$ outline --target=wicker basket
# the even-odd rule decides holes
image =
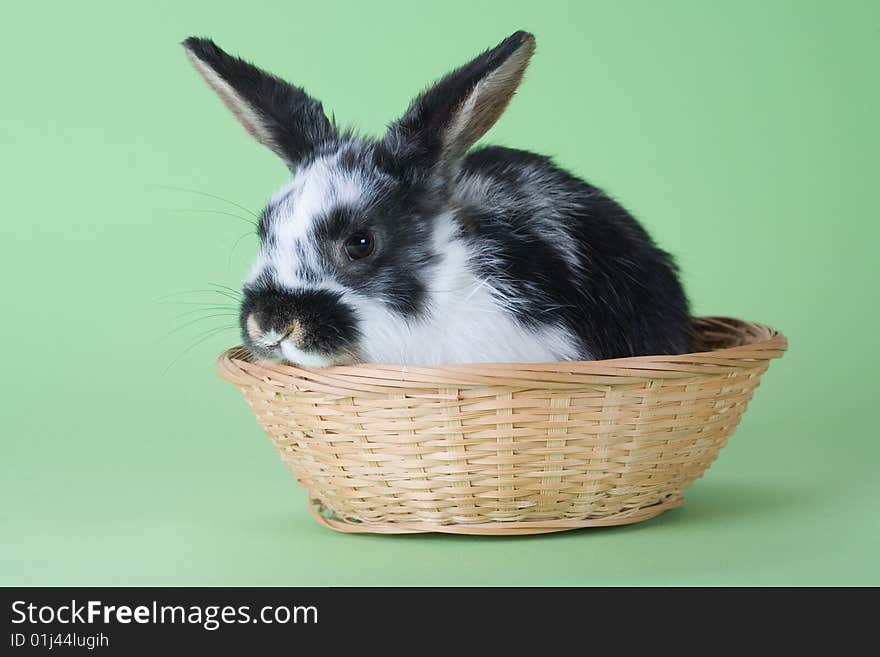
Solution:
[[[241,347],[223,352],[217,363],[220,375],[240,388],[249,405],[301,485],[308,489],[312,514],[320,523],[341,531],[389,533],[436,532],[467,534],[527,534],[639,522],[683,503],[682,492],[707,469],[734,430],[771,358],[782,356],[788,343],[783,335],[766,326],[733,318],[695,318],[700,353],[582,362],[459,365],[427,368],[372,364],[311,369],[252,361]]]

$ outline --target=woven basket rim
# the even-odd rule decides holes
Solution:
[[[590,361],[567,361],[536,363],[482,363],[428,366],[408,366],[396,364],[369,363],[312,368],[254,360],[241,345],[224,350],[216,360],[217,371],[223,379],[236,384],[244,384],[271,379],[280,383],[291,383],[305,379],[329,383],[360,384],[355,387],[365,388],[370,385],[410,387],[441,383],[451,386],[496,385],[527,385],[542,387],[564,387],[571,385],[614,383],[663,378],[680,378],[697,374],[720,373],[731,368],[758,366],[770,359],[781,357],[787,349],[787,339],[782,333],[766,325],[728,317],[694,317],[696,330],[707,335],[714,333],[730,338],[734,334],[738,340],[737,345],[677,355],[652,355]]]

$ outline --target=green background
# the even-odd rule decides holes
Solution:
[[[877,289],[880,2],[412,2],[152,2],[17,3],[5,7],[1,42],[0,177],[2,183],[2,453],[0,463],[0,584],[200,584],[223,585],[463,584],[880,584],[880,444],[877,433]],[[774,362],[741,426],[708,474],[689,490],[687,505],[641,525],[526,538],[348,536],[320,528],[308,515],[304,497],[233,387],[215,376],[213,357],[238,339],[232,328],[194,345],[202,331],[234,323],[229,315],[200,320],[191,303],[228,301],[204,290],[215,284],[238,287],[257,242],[240,219],[211,211],[245,214],[226,202],[168,187],[219,195],[256,211],[288,174],[272,154],[251,142],[188,64],[178,42],[189,34],[203,35],[312,91],[338,119],[376,135],[426,83],[520,27],[535,32],[539,49],[520,93],[487,140],[544,152],[619,198],[679,260],[697,314],[729,314],[768,323],[788,334],[791,352]]]

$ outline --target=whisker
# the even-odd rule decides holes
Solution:
[[[194,290],[189,290],[167,294],[157,298],[157,302],[189,294],[222,294],[221,290],[213,289],[196,289]],[[232,291],[236,294],[240,294],[241,293]],[[236,300],[240,300],[237,297]]]
[[[216,328],[209,331],[199,339],[199,340],[188,347],[174,358],[169,365],[164,368],[162,372],[163,376],[183,357],[205,341],[225,331],[237,328],[237,326],[229,325]]]
[[[230,200],[217,195],[189,188],[158,184],[156,187],[177,191],[190,193],[218,200],[225,202],[246,212],[255,219],[259,220],[260,216],[248,208]]]
[[[231,268],[232,260],[235,252],[240,243],[247,237],[252,235],[255,233],[248,231],[242,235],[236,240],[231,249],[229,255],[227,267],[228,272]]]
[[[224,314],[232,316],[237,316],[239,313],[238,309],[232,306],[204,306],[180,313],[171,318],[174,320],[198,313],[202,313],[215,310],[218,311],[224,311]]]
[[[197,318],[184,323],[184,324],[173,329],[165,334],[157,340],[157,343],[161,343],[169,337],[194,324],[211,319],[222,317],[227,318],[231,316],[230,313],[219,313]]]
[[[241,297],[242,293],[240,290],[224,285],[216,283],[210,282],[208,284],[220,289],[228,291]]]
[[[161,303],[165,300],[189,294],[199,295],[200,294],[216,294],[235,302],[238,304],[242,301],[242,293],[231,288],[224,288],[220,289],[212,288],[211,289],[193,290],[170,294],[163,297],[159,297],[155,302]],[[216,301],[206,303],[217,303]],[[212,282],[208,285],[215,285]]]
[[[219,210],[201,209],[176,209],[172,212],[181,213],[216,214],[236,218],[247,223],[255,228],[258,224],[253,220],[234,213]]]
[[[190,306],[198,306],[207,307],[216,306],[220,308],[224,308],[233,309],[237,307],[237,304],[219,304],[216,302],[205,302],[183,301],[156,301],[156,305],[167,305]]]
[[[191,337],[195,339],[212,332],[215,330],[224,328],[228,329],[232,329],[238,331],[241,327],[236,323],[234,324],[228,324],[220,326],[212,327],[198,331]]]
[[[225,297],[238,303],[242,302],[242,297],[241,293],[232,293],[222,290],[215,290],[215,292]]]

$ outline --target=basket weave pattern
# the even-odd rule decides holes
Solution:
[[[424,531],[495,534],[535,533],[640,521],[683,503],[682,493],[711,464],[737,425],[771,358],[781,357],[787,346],[783,335],[763,325],[726,318],[695,318],[700,353],[584,362],[461,365],[426,368],[370,364],[311,369],[253,361],[240,347],[221,354],[217,364],[221,377],[236,384],[300,484],[309,490],[315,519],[338,530],[401,533]]]

